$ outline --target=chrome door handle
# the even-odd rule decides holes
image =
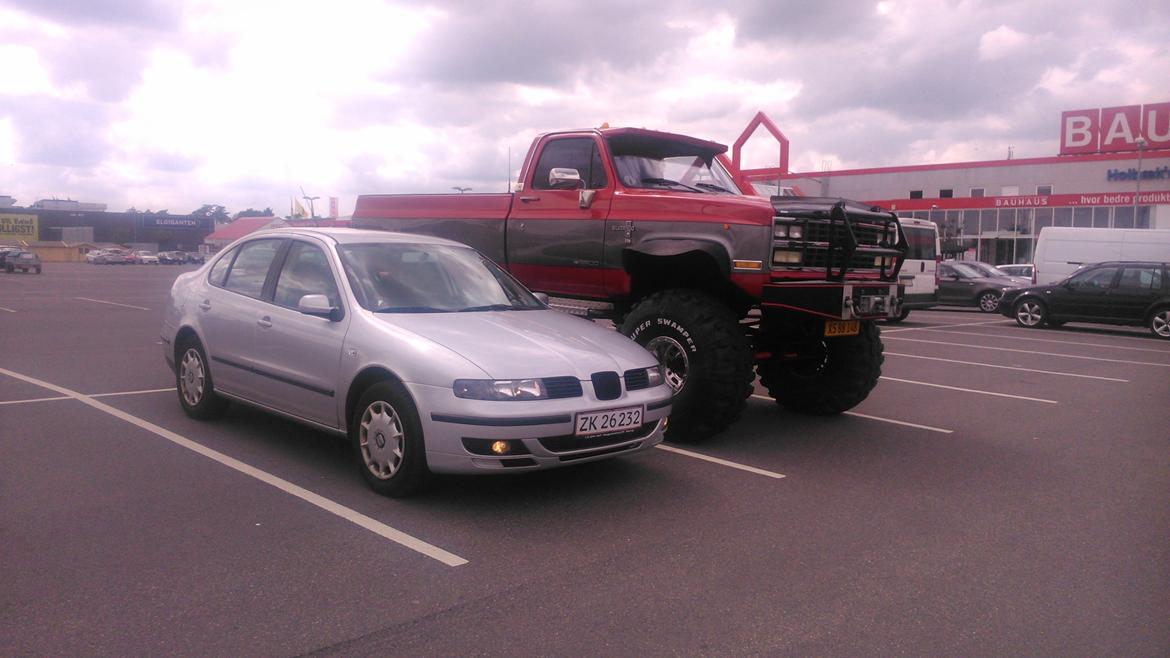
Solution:
[[[204,300],[199,304],[199,308],[204,311],[210,310],[211,306],[210,302],[208,300]]]
[[[265,316],[260,319],[257,322],[258,325],[263,328],[270,328],[272,325],[272,323],[269,316]]]

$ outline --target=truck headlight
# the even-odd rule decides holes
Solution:
[[[777,224],[774,228],[774,237],[778,238],[801,239],[802,235],[802,228],[800,225],[792,224]]]
[[[505,401],[516,400],[529,400],[546,399],[549,395],[541,379],[495,380],[481,380],[461,379],[454,382],[453,389],[456,397],[468,399]]]
[[[794,265],[801,263],[801,252],[795,251],[776,249],[773,253],[773,264],[790,264]]]

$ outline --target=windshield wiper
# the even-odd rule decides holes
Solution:
[[[516,310],[520,308],[510,304],[492,304],[487,305],[468,307],[460,309],[456,312],[468,312],[491,311],[503,311]]]
[[[701,190],[678,181],[662,178],[647,177],[640,180],[644,183],[654,184],[668,186],[677,186],[689,190],[697,192],[701,192]]]
[[[706,189],[711,189],[717,191],[728,193],[733,193],[732,191],[722,186],[715,184],[703,182],[698,182],[700,183],[695,183],[695,186]]]
[[[426,306],[398,306],[396,307],[382,307],[373,310],[377,313],[421,313],[444,312],[450,312],[449,310]]]

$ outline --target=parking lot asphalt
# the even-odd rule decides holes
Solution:
[[[672,446],[627,458],[528,475],[444,478],[418,497],[392,501],[367,490],[340,439],[235,404],[223,420],[202,424],[182,414],[158,342],[162,302],[175,276],[190,267],[47,264],[43,275],[0,276],[0,655],[499,655],[940,655],[1159,656],[1170,652],[1170,344],[1137,329],[1071,324],[1059,330],[1024,330],[1000,316],[958,309],[915,311],[906,322],[882,327],[886,354],[882,381],[866,401],[848,414],[829,418],[794,415],[757,396],[733,428],[698,446]]]

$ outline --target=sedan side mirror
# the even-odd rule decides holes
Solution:
[[[326,295],[316,294],[308,294],[301,297],[297,306],[298,311],[307,315],[325,318],[335,322],[341,319],[342,316],[340,308],[331,305]]]

